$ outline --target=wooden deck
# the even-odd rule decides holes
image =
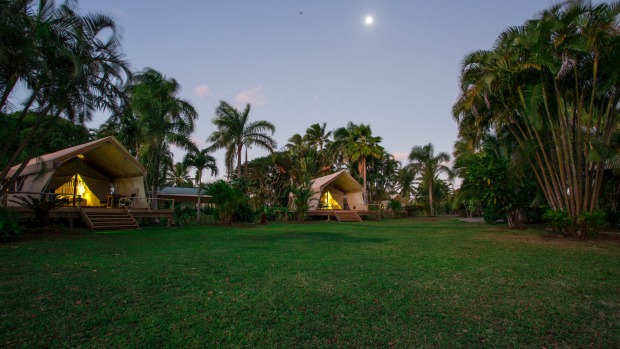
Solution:
[[[321,210],[312,210],[308,211],[307,216],[310,217],[326,217],[327,220],[339,220],[336,216],[336,212],[342,212],[353,211],[357,213],[361,217],[372,218],[376,218],[380,212],[376,211],[372,211],[350,210],[327,210],[323,209]]]
[[[114,211],[119,209],[117,208],[108,209],[104,208],[84,206],[86,207],[63,207],[50,211],[50,219],[68,219],[70,228],[73,228],[74,220],[84,221],[79,209],[84,210],[88,212],[93,211],[104,211],[108,210],[112,213]],[[145,218],[166,218],[170,224],[173,219],[173,210],[169,209],[162,209],[154,210],[146,208],[137,208],[135,209],[130,209],[129,212],[134,219]],[[36,219],[35,214],[31,211],[23,207],[9,207],[7,209],[18,214],[21,219]]]

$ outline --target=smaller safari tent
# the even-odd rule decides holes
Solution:
[[[79,195],[82,206],[100,206],[105,205],[108,195],[112,194],[119,196],[133,196],[142,197],[146,195],[144,184],[145,169],[123,146],[116,138],[111,136],[31,159],[23,170],[12,191],[16,194],[40,193],[46,192],[75,197]],[[20,165],[15,165],[8,174],[7,179],[13,175]],[[17,205],[9,201],[8,206]]]
[[[363,186],[352,177],[349,172],[345,170],[344,170],[325,176],[317,178],[313,180],[311,186],[313,193],[309,203],[309,210],[348,210],[365,211],[368,209],[367,205],[364,201]]]
[[[381,203],[385,209],[386,208],[387,208],[390,201],[396,201],[400,202],[403,207],[406,203],[406,202],[403,197],[399,194],[391,194],[388,200],[382,200]]]

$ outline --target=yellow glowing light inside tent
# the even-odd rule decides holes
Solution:
[[[97,197],[96,196],[88,187],[81,176],[78,173],[77,177],[77,181],[76,194],[81,196],[83,200],[82,205],[86,205],[89,203],[93,203],[97,200],[93,200]]]
[[[321,202],[323,205],[324,210],[325,209],[341,209],[341,207],[337,201],[333,198],[332,194],[328,191],[327,190],[323,196],[322,195]]]

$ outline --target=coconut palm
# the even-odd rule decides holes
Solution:
[[[94,110],[115,107],[121,91],[118,86],[129,73],[126,62],[118,51],[119,46],[115,23],[111,18],[100,14],[78,15],[74,8],[75,4],[69,2],[58,7],[51,1],[41,0],[37,6],[31,6],[32,1],[13,1],[0,4],[0,26],[8,31],[2,30],[3,39],[9,37],[16,38],[0,48],[0,94],[0,111],[11,107],[8,103],[16,85],[21,81],[25,85],[26,99],[17,122],[7,134],[0,155],[4,159],[20,131],[26,114],[33,110],[39,121],[22,140],[0,175],[3,178],[22,152],[32,141],[39,145],[46,137],[33,138],[37,131],[50,126],[63,116],[73,121],[83,122],[90,119]],[[20,173],[21,167],[3,189],[9,188]],[[28,159],[37,154],[26,154]],[[12,13],[4,12],[13,9]]]
[[[188,152],[184,158],[183,163],[189,168],[194,168],[196,172],[195,175],[195,182],[198,188],[197,217],[198,220],[200,220],[200,209],[202,189],[202,175],[205,170],[210,170],[212,176],[216,176],[218,174],[218,170],[216,160],[213,156],[210,155],[210,151],[208,148],[197,152]]]
[[[153,69],[148,68],[134,76],[128,89],[130,97],[130,103],[131,111],[137,115],[141,135],[151,150],[152,161],[155,169],[160,169],[162,160],[168,144],[174,145],[187,150],[196,150],[195,144],[191,141],[190,136],[194,129],[194,122],[197,117],[197,113],[191,103],[177,96],[180,86],[175,79],[169,79]],[[151,174],[152,180],[151,196],[157,199],[162,172],[156,171]],[[158,203],[154,199],[153,206]]]
[[[170,168],[169,168],[166,174],[166,185],[176,187],[191,187],[192,183],[190,178],[188,166],[183,162],[177,162]]]
[[[221,101],[216,111],[216,117],[212,120],[217,129],[208,137],[208,141],[212,143],[210,150],[225,149],[225,159],[227,171],[230,174],[236,158],[237,172],[237,177],[241,178],[242,151],[244,147],[249,148],[253,146],[257,146],[273,152],[277,145],[275,140],[266,132],[270,132],[272,136],[275,131],[275,126],[270,122],[263,120],[249,122],[250,104],[246,105],[245,109],[241,112],[234,108],[224,101]]]
[[[440,174],[445,174],[452,178],[452,172],[448,166],[444,164],[450,160],[450,156],[444,152],[435,155],[432,143],[430,143],[424,146],[414,146],[409,155],[409,159],[411,162],[411,166],[415,167],[420,173],[421,184],[428,189],[429,201],[429,215],[434,216],[433,197],[433,184],[438,178]]]
[[[411,165],[406,165],[399,170],[397,175],[397,179],[396,188],[398,192],[404,199],[407,206],[411,201],[412,197],[414,196],[417,191],[417,184],[418,171],[416,167]]]
[[[379,144],[383,138],[373,136],[370,125],[359,124],[359,126],[349,121],[348,126],[338,129],[334,132],[335,146],[342,149],[342,156],[351,164],[357,164],[358,170],[363,180],[364,193],[367,194],[367,186],[366,165],[369,157],[379,158],[383,153],[383,149]]]
[[[304,138],[305,141],[311,146],[318,148],[318,150],[323,150],[324,146],[329,145],[330,141],[331,143],[330,137],[333,131],[326,131],[326,122],[321,125],[319,123],[315,123],[310,126],[306,131]]]

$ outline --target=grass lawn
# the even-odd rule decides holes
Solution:
[[[455,219],[431,220],[417,218],[379,222],[349,223],[272,224],[258,227],[206,227],[146,228],[136,231],[61,236],[0,245],[0,347],[85,347],[89,348],[132,347],[503,347],[620,347],[620,242],[601,240],[582,242],[547,236],[544,230],[509,231],[500,227],[460,222]]]

